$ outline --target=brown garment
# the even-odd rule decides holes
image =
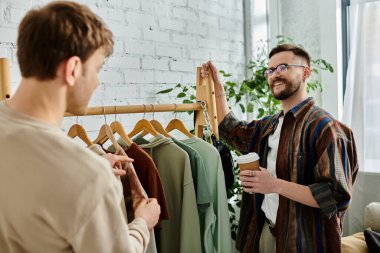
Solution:
[[[122,169],[126,171],[126,175],[120,177],[122,183],[125,209],[126,220],[134,220],[134,212],[138,206],[142,201],[147,201],[148,197],[146,193],[139,180],[133,165],[131,164],[123,164]],[[145,252],[148,253],[157,253],[157,248],[153,230],[150,233],[150,240]],[[100,155],[103,155],[111,152],[106,150],[105,150],[99,145],[96,144],[89,147],[91,150]],[[114,154],[128,157],[122,148],[119,145],[115,151],[114,149]]]
[[[134,159],[133,163],[138,177],[144,189],[150,198],[156,198],[161,207],[160,221],[163,220],[169,220],[169,213],[165,196],[160,176],[158,170],[151,157],[141,148],[137,144],[133,143],[129,148],[125,150],[126,153],[129,157]],[[123,177],[122,178],[123,185],[124,184]]]
[[[133,165],[131,164],[126,164],[128,163],[122,165],[123,169],[127,172],[126,175],[122,176],[121,175],[121,179],[123,186],[125,202],[127,209],[127,210],[131,210],[128,207],[130,206],[129,202],[127,198],[131,197],[133,211],[135,211],[137,207],[140,203],[143,200],[147,200],[148,196],[137,175]],[[121,149],[117,149],[115,153],[114,154],[118,155],[127,156],[127,154]]]
[[[126,175],[122,176],[121,179],[123,187],[123,191],[125,202],[126,208],[130,211],[134,211],[141,201],[149,199],[143,187],[140,182],[138,177],[132,164],[123,164],[122,169],[126,171]],[[103,155],[107,153],[112,153],[106,150],[105,150],[99,145],[93,145],[89,147],[89,148],[99,155]],[[117,155],[127,156],[123,149],[118,149],[114,152],[111,152]]]

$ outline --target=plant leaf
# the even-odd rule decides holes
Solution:
[[[189,104],[194,103],[194,102],[188,99],[186,99],[184,100],[183,101],[184,104]]]
[[[239,105],[241,109],[242,113],[245,113],[245,108],[243,104],[239,104]]]
[[[253,104],[251,103],[249,103],[247,107],[247,112],[253,112]]]
[[[166,89],[158,92],[155,94],[165,94],[170,92],[174,89],[172,88],[168,89]]]
[[[182,92],[178,94],[177,97],[178,98],[182,98],[186,96],[186,93]]]

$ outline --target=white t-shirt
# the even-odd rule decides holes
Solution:
[[[268,142],[269,150],[267,158],[267,169],[270,173],[276,177],[276,164],[277,154],[282,125],[283,123],[283,117],[279,117],[279,122],[276,129],[274,133],[268,137]],[[265,196],[261,208],[265,214],[268,219],[274,224],[276,223],[276,219],[279,203],[279,195],[276,193],[269,194],[265,194]]]
[[[149,240],[149,233],[145,220],[137,219],[126,225],[120,205],[122,198],[122,189],[120,183],[113,174],[108,161],[76,143],[57,127],[16,112],[0,102],[0,246],[1,252],[144,252]]]

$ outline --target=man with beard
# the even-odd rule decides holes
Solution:
[[[86,110],[90,97],[99,84],[98,74],[107,57],[112,53],[114,43],[111,32],[102,21],[88,7],[74,2],[64,1],[54,1],[43,7],[30,10],[22,20],[19,27],[17,42],[17,57],[22,77],[21,82],[14,96],[0,105],[0,252],[7,252],[145,252],[149,241],[149,231],[157,224],[160,212],[160,207],[155,198],[140,204],[134,214],[135,219],[127,224],[121,208],[123,193],[120,182],[112,172],[111,167],[133,161],[127,158],[122,159],[117,156],[108,156],[108,161],[73,141],[59,128],[65,112],[82,115]],[[115,168],[114,173],[123,174]]]
[[[313,99],[307,97],[306,81],[310,75],[310,56],[305,50],[295,45],[283,44],[272,49],[269,55],[269,67],[264,73],[268,80],[272,93],[276,99],[281,100],[282,109],[280,113],[247,123],[238,120],[228,106],[223,85],[216,67],[210,62],[203,65],[202,76],[207,77],[211,69],[214,79],[220,136],[242,153],[255,152],[260,155],[260,171],[240,171],[240,179],[244,190],[242,201],[238,234],[236,244],[237,249],[243,252],[341,252],[341,239],[343,218],[351,199],[352,189],[358,169],[355,143],[351,130],[335,119],[324,110],[316,106]]]

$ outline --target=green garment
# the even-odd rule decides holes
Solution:
[[[166,253],[194,253],[201,252],[201,241],[199,220],[199,216],[197,210],[197,204],[189,157],[187,153],[176,145],[171,139],[159,135],[152,139],[150,143],[146,143],[146,140],[139,138],[134,139],[136,144],[143,143],[140,147],[150,155],[154,161],[161,177],[170,215],[170,220],[166,220],[162,221],[162,228],[159,235],[159,252]]]
[[[184,143],[172,137],[173,142],[186,152],[189,156],[192,173],[196,194],[198,208],[207,208],[212,202],[212,198],[211,193],[209,189],[207,172],[202,159],[200,155],[196,150]]]
[[[174,138],[171,139],[189,155],[192,172],[194,184],[196,192],[197,202],[198,206],[198,210],[200,221],[200,226],[202,246],[202,252],[206,253],[213,253],[213,249],[211,248],[207,252],[207,245],[205,241],[205,234],[206,228],[205,226],[206,222],[205,218],[207,213],[213,214],[212,197],[208,180],[207,172],[202,159],[200,155],[196,150],[184,143]]]
[[[210,191],[212,193],[213,203],[213,208],[208,209],[204,212],[200,212],[201,219],[205,223],[200,225],[205,229],[204,238],[206,252],[212,252],[225,253],[229,253],[233,252],[231,233],[229,218],[227,194],[226,192],[224,174],[220,156],[217,150],[210,144],[196,137],[180,141],[197,150],[202,159],[205,166],[209,183]]]

